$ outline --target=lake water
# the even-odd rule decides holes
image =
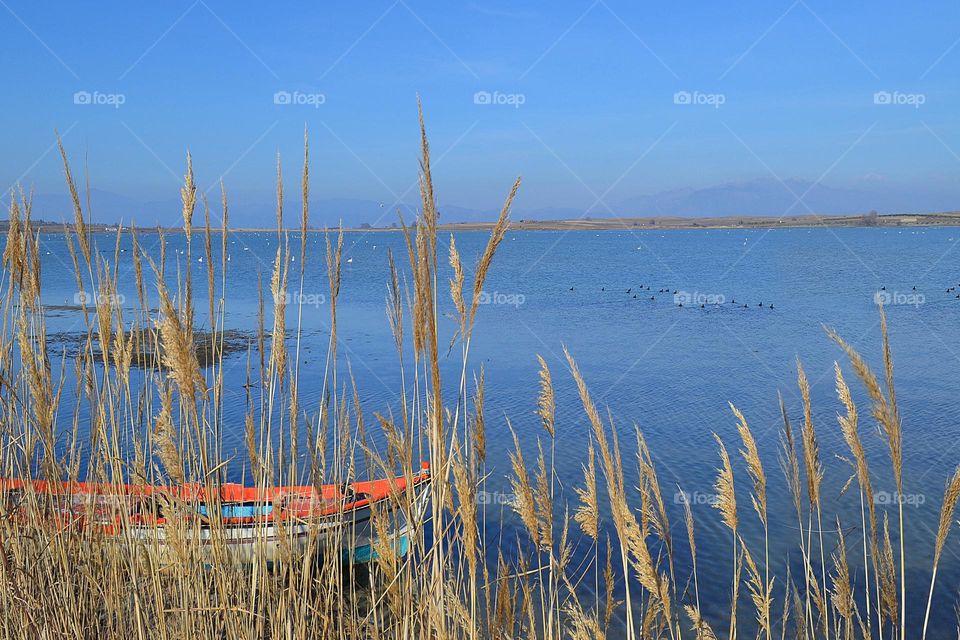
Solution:
[[[800,356],[811,380],[815,422],[826,467],[824,529],[834,529],[833,513],[840,513],[846,526],[860,525],[856,495],[839,495],[850,469],[833,455],[846,453],[835,416],[842,410],[833,388],[833,362],[843,355],[827,337],[822,325],[832,325],[865,355],[875,370],[881,370],[879,320],[874,298],[878,293],[886,299],[904,433],[909,592],[926,593],[943,483],[958,461],[957,437],[960,433],[960,299],[946,289],[960,285],[960,229],[837,229],[556,232],[509,232],[490,271],[472,345],[472,365],[485,364],[487,380],[488,502],[495,505],[509,494],[508,415],[531,461],[542,433],[535,412],[538,387],[536,354],[543,355],[553,372],[557,401],[556,455],[564,499],[575,502],[572,486],[580,483],[589,427],[563,356],[564,345],[575,357],[597,403],[611,411],[627,453],[628,486],[636,485],[633,427],[642,427],[658,468],[676,539],[678,576],[682,585],[689,570],[678,485],[692,497],[697,530],[702,598],[707,615],[724,615],[730,586],[730,535],[708,503],[719,457],[710,433],[716,432],[734,452],[739,444],[728,402],[734,402],[746,416],[758,440],[770,483],[771,556],[778,571],[789,558],[798,562],[796,519],[777,461],[780,392],[798,426],[802,410],[796,383],[795,358]],[[397,410],[401,375],[385,312],[388,247],[407,265],[402,237],[395,233],[347,233],[339,325],[340,355],[351,364],[366,412]],[[317,406],[330,324],[322,234],[310,234],[305,288],[310,306],[304,307],[301,388],[303,406]],[[226,328],[251,329],[256,323],[258,271],[268,287],[277,234],[230,234]],[[62,236],[43,235],[44,301],[51,305],[73,304],[76,287]],[[875,434],[863,390],[844,366],[861,410],[861,424],[877,492],[895,491],[883,441]],[[225,449],[243,451],[245,354],[228,360],[226,418],[237,426]],[[951,630],[955,586],[960,578],[960,537],[954,536],[944,552],[934,610]],[[735,460],[743,529],[756,557],[762,557],[758,526],[749,505],[747,477],[739,458]],[[195,271],[199,314],[206,305],[204,264],[184,264],[183,235],[169,235],[168,257]],[[464,231],[456,239],[470,279],[487,234]],[[77,312],[50,310],[49,332],[77,331],[82,324]],[[445,280],[440,283],[443,345],[456,327]],[[120,292],[135,300],[132,270],[127,259],[120,269]],[[459,350],[452,351],[445,364],[451,384],[459,368]],[[852,532],[846,540],[854,568],[861,538]],[[157,234],[143,234],[140,243],[158,257]],[[101,235],[96,243],[112,259],[114,235]],[[907,616],[918,625],[924,612],[916,597]],[[518,521],[508,515],[503,540],[513,540]],[[441,234],[440,253],[445,273],[448,235]],[[299,238],[291,234],[291,252],[299,255]],[[499,512],[492,508],[491,526],[498,526]],[[837,535],[828,532],[824,543],[832,545]],[[591,551],[581,542],[578,558]],[[863,573],[854,575],[860,592]]]

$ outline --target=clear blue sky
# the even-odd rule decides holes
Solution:
[[[44,194],[64,190],[56,153],[48,153],[57,128],[77,163],[87,154],[93,185],[138,200],[174,196],[188,147],[203,187],[224,174],[228,189],[238,197],[268,197],[273,187],[275,156],[281,152],[291,194],[296,192],[304,124],[310,126],[314,193],[317,197],[416,202],[417,153],[416,94],[423,96],[442,203],[481,209],[496,208],[517,173],[526,177],[519,205],[525,209],[594,206],[667,190],[760,179],[818,181],[838,188],[887,187],[917,194],[918,203],[936,193],[931,206],[960,197],[960,83],[960,3],[781,1],[655,3],[614,0],[542,2],[431,2],[400,1],[263,3],[198,1],[66,3],[0,0],[3,134],[0,174],[4,187],[18,180]],[[74,104],[76,91],[106,102],[119,93],[124,104]],[[905,104],[875,104],[874,93],[885,91]],[[476,92],[490,92],[491,100],[524,104],[475,104]],[[277,91],[307,104],[274,104]],[[677,91],[707,104],[675,104]]]

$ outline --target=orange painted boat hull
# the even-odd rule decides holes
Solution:
[[[418,475],[335,485],[254,488],[228,483],[214,488],[190,484],[174,486],[126,485],[0,479],[0,493],[12,518],[26,526],[75,530],[166,554],[185,548],[199,549],[207,562],[222,556],[249,563],[263,558],[269,562],[313,552],[324,554],[337,549],[346,561],[367,562],[377,557],[376,549],[391,549],[400,556],[407,552],[410,536],[423,524],[428,514],[430,471],[426,462]]]

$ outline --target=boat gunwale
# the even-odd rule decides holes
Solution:
[[[92,527],[117,534],[123,529],[148,530],[164,526],[175,519],[164,517],[146,518],[134,512],[143,498],[166,497],[180,501],[187,510],[179,514],[187,522],[198,522],[205,529],[220,525],[227,529],[268,525],[275,523],[310,524],[319,520],[355,515],[377,504],[389,502],[410,490],[415,491],[415,501],[431,477],[428,465],[424,464],[420,473],[412,476],[409,486],[405,476],[338,484],[281,486],[277,487],[246,487],[235,484],[220,485],[218,495],[209,500],[207,488],[195,483],[180,485],[143,485],[12,479],[0,477],[0,496],[33,490],[36,494],[58,498],[85,498],[114,497],[118,499],[112,519],[92,523]],[[274,507],[266,514],[243,517],[212,517],[199,512],[200,506],[227,506],[236,505],[270,505]],[[51,519],[63,527],[78,523],[82,528],[87,515],[81,506],[77,511],[68,508],[55,514]],[[299,498],[309,501],[307,509],[293,509],[286,506],[284,500],[294,501]],[[348,503],[339,501],[352,496],[360,498]],[[324,510],[314,510],[315,505],[331,505]],[[124,497],[134,499],[125,505],[121,502]],[[240,491],[240,499],[230,497]]]

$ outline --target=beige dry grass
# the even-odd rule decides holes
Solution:
[[[697,515],[684,503],[685,545],[675,542],[653,452],[636,428],[636,457],[623,455],[618,425],[598,407],[572,355],[566,352],[569,378],[538,359],[540,392],[531,402],[542,428],[536,450],[524,452],[515,434],[511,454],[514,502],[499,514],[487,502],[489,432],[492,427],[484,413],[485,375],[471,366],[470,346],[484,284],[506,232],[520,179],[512,185],[470,282],[454,237],[449,244],[450,294],[458,331],[450,348],[438,345],[438,219],[424,118],[421,112],[421,214],[414,228],[404,226],[405,268],[388,255],[386,310],[401,369],[400,411],[376,414],[385,449],[373,447],[364,418],[365,404],[338,348],[338,312],[344,249],[344,234],[328,234],[325,240],[331,327],[318,407],[301,404],[300,352],[302,308],[296,309],[296,326],[287,326],[288,288],[304,288],[309,189],[309,146],[304,132],[299,256],[293,253],[283,224],[285,203],[280,162],[277,171],[277,248],[265,286],[260,282],[257,338],[249,347],[244,413],[245,482],[264,489],[282,483],[339,484],[370,476],[414,476],[421,459],[430,458],[434,473],[428,517],[416,518],[411,492],[395,491],[389,509],[375,509],[370,517],[377,557],[368,567],[319,560],[352,543],[346,531],[322,538],[311,531],[306,553],[298,552],[281,526],[277,562],[269,563],[264,552],[244,563],[229,552],[223,519],[210,517],[210,541],[202,543],[198,519],[170,519],[162,541],[108,536],[94,528],[51,527],[49,500],[31,490],[0,495],[0,630],[4,637],[203,638],[433,638],[524,637],[713,639],[721,628],[729,636],[860,638],[904,637],[906,606],[921,607],[905,587],[906,561],[902,504],[897,510],[900,531],[891,537],[888,508],[878,505],[853,392],[836,364],[839,430],[851,457],[862,513],[836,522],[836,546],[825,545],[822,517],[837,498],[829,493],[806,373],[797,361],[804,418],[797,438],[781,398],[784,479],[796,513],[794,542],[805,576],[795,584],[789,565],[770,558],[769,533],[774,517],[767,498],[772,483],[746,416],[731,404],[743,454],[733,459],[718,437],[717,520],[730,531],[733,572],[697,563]],[[119,233],[106,252],[93,234],[62,143],[60,148],[75,221],[67,239],[79,292],[99,295],[81,309],[88,336],[70,365],[50,353],[40,297],[44,287],[29,193],[13,192],[3,263],[0,338],[0,476],[140,484],[197,484],[216,496],[226,473],[224,413],[228,204],[222,183],[219,273],[211,211],[197,191],[190,156],[180,196],[188,262],[193,252],[195,207],[203,205],[202,251],[208,300],[195,301],[191,271],[170,258],[163,233],[156,263],[133,235],[132,264],[138,301],[134,311],[103,303],[119,289]],[[903,439],[886,318],[881,310],[883,376],[878,379],[861,354],[831,330],[871,403],[889,455],[890,476],[900,496],[904,488]],[[559,379],[576,385],[590,437],[580,486],[566,488],[558,481],[555,442],[564,425],[557,410]],[[960,469],[946,483],[935,540],[923,634],[932,615],[938,630],[950,624],[930,604],[960,493]],[[763,555],[737,509],[737,478],[749,479],[749,498],[763,533]],[[203,303],[212,321],[202,364],[196,355],[194,309]],[[701,578],[730,585],[729,610],[722,604],[701,602]],[[400,517],[411,520],[411,553],[400,554],[389,535]],[[499,518],[518,519],[521,538],[503,541],[489,526]],[[847,557],[852,530],[862,538],[862,581]],[[131,362],[146,344],[161,345],[160,353],[133,375]],[[740,585],[745,585],[756,615],[737,619]],[[445,352],[459,354],[459,375],[440,376]],[[170,492],[156,501],[171,513],[187,506]],[[160,302],[156,313],[148,305],[150,280]],[[122,531],[129,531],[129,513],[116,513]],[[74,389],[75,406],[63,401],[66,384]]]

